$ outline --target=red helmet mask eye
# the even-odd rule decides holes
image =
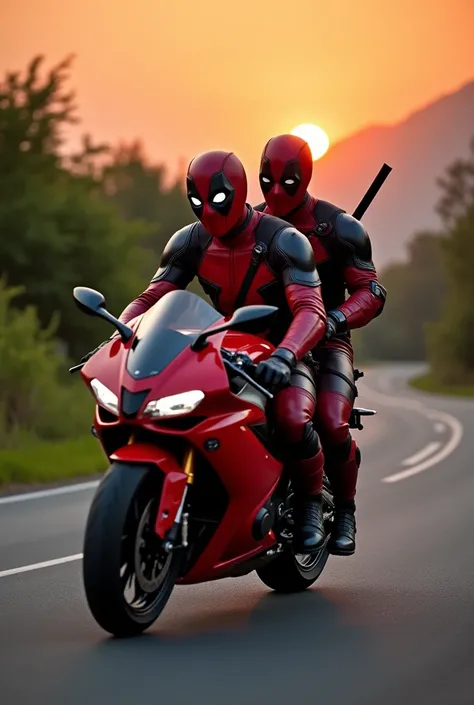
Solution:
[[[198,156],[189,165],[187,176],[187,196],[194,212],[210,235],[214,237],[224,237],[246,217],[247,181],[246,174],[243,166],[239,159],[231,152],[217,151],[211,151]]]
[[[261,161],[259,178],[261,187],[266,203],[273,215],[283,217],[300,206],[304,200],[312,176],[313,164],[311,151],[307,143],[300,138],[292,135],[280,135],[269,140],[263,152]]]

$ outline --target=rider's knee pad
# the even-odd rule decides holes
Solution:
[[[325,460],[328,465],[340,465],[346,462],[350,457],[352,449],[352,438],[349,433],[347,439],[343,443],[336,445],[328,445],[324,447]]]
[[[312,422],[307,422],[304,426],[303,436],[300,444],[299,445],[299,449],[295,449],[299,458],[304,459],[310,458],[316,455],[320,449],[320,443],[318,435],[315,430]]]

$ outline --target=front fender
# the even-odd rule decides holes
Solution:
[[[117,450],[109,457],[113,461],[153,465],[160,469],[164,476],[160,500],[155,523],[155,531],[163,540],[173,525],[184,495],[188,478],[173,455],[168,451],[152,444],[140,443],[132,443]]]

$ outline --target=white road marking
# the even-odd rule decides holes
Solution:
[[[393,474],[382,479],[382,482],[389,483],[394,483],[411,477],[427,470],[440,463],[453,453],[460,444],[463,436],[463,425],[458,419],[450,414],[432,409],[427,408],[421,401],[410,398],[385,396],[364,385],[362,395],[366,395],[382,406],[414,410],[427,418],[435,424],[442,424],[450,430],[451,434],[448,440],[436,454],[414,466],[402,471]]]
[[[430,443],[425,447],[413,455],[406,459],[402,462],[402,466],[409,466],[414,465],[424,460],[435,452],[441,446],[440,442],[435,441]]]
[[[0,572],[0,578],[6,577],[22,573],[28,572],[71,562],[83,559],[83,554],[81,553],[51,560],[43,562],[20,567],[6,570]]]
[[[96,488],[100,481],[92,481],[88,482],[75,484],[58,487],[46,490],[42,490],[29,493],[25,493],[0,497],[0,504],[7,504],[39,499],[44,498],[78,492]]]

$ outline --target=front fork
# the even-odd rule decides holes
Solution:
[[[186,501],[190,487],[193,483],[194,475],[195,450],[191,447],[186,450],[183,462],[182,472],[166,474],[156,521],[155,530],[159,537],[164,535],[163,544],[163,549],[168,553],[181,548],[187,548],[188,542],[189,513],[185,512]],[[174,518],[172,515],[174,508]]]

